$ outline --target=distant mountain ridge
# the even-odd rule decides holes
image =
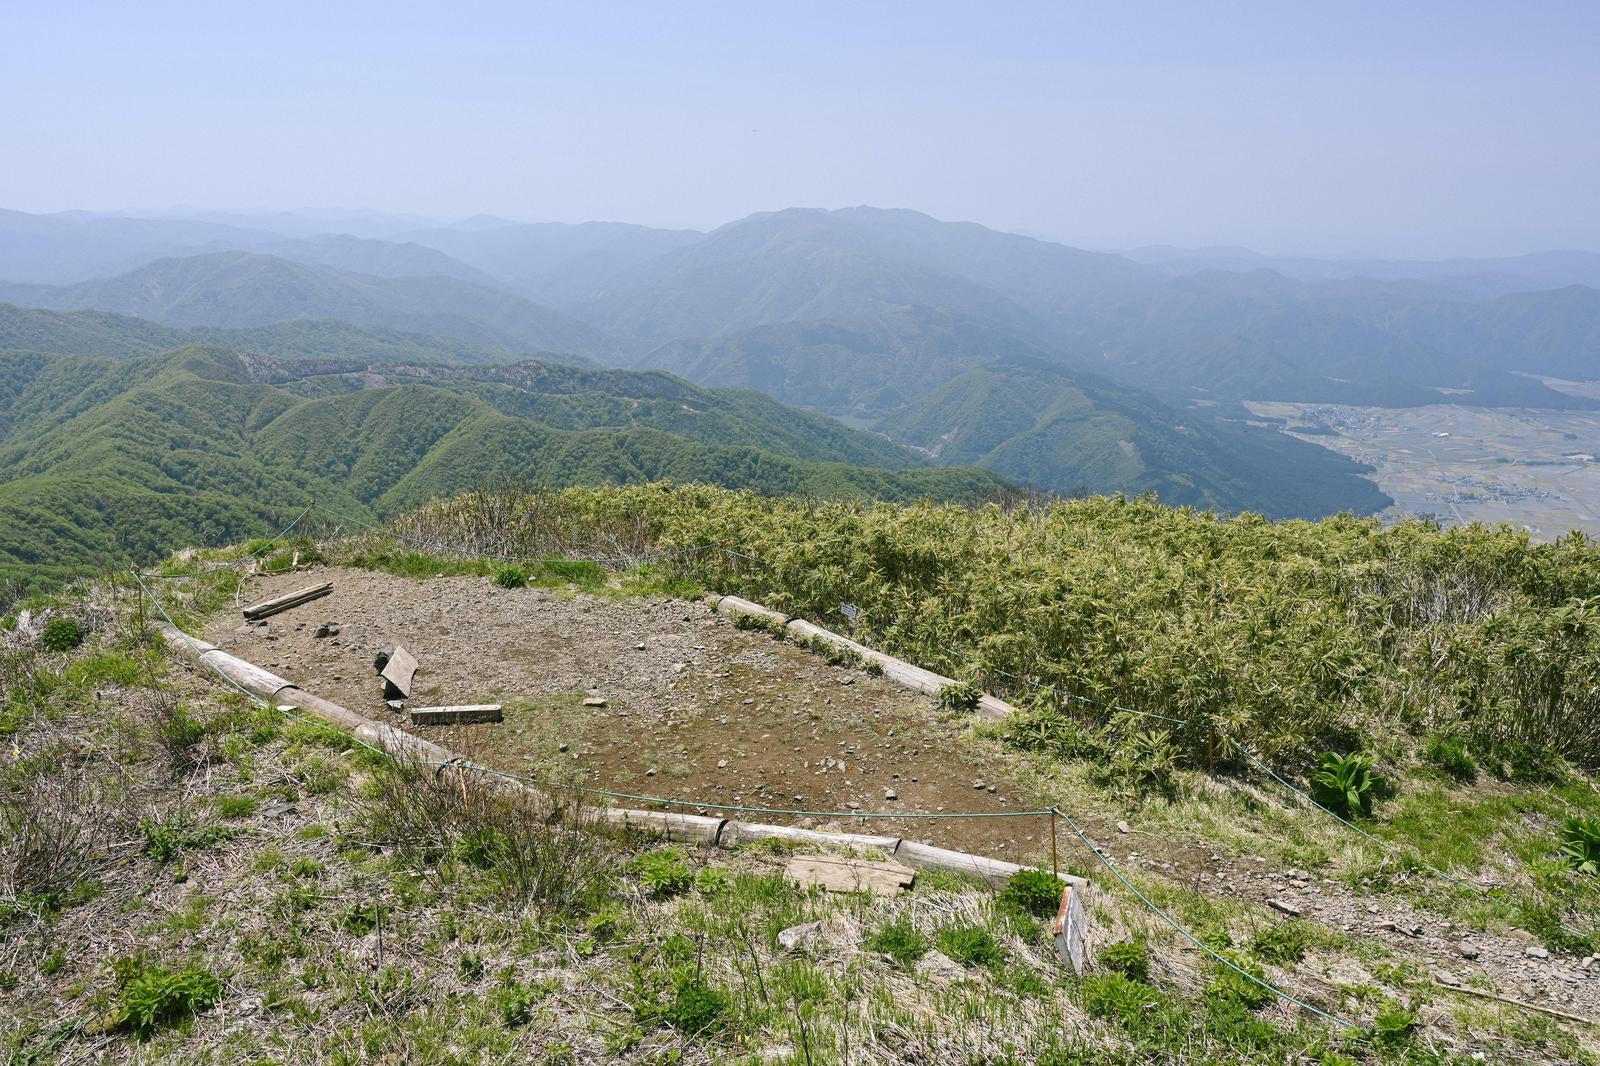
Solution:
[[[221,252],[156,261],[124,275],[66,286],[0,285],[0,302],[59,310],[100,310],[132,315],[174,326],[249,328],[302,319],[335,319],[361,326],[376,326],[454,338],[474,345],[577,354],[614,360],[627,347],[575,318],[501,290],[450,277],[376,277],[249,252]]]
[[[208,342],[279,357],[320,355],[377,362],[492,362],[549,352],[615,366],[663,367],[706,386],[746,388],[839,417],[923,449],[941,463],[960,455],[1036,487],[1065,491],[1150,491],[1198,505],[1290,515],[1373,509],[1387,502],[1349,462],[1248,424],[1244,399],[1413,407],[1428,403],[1590,409],[1597,401],[1550,390],[1536,376],[1600,379],[1600,292],[1585,286],[1506,292],[1434,267],[1399,264],[1380,278],[1311,270],[1297,278],[1245,249],[1141,250],[1134,257],[1092,252],[904,210],[858,207],[833,210],[794,208],[757,214],[702,233],[609,223],[520,225],[486,217],[450,226],[403,229],[405,219],[354,219],[370,237],[306,235],[315,220],[296,217],[293,237],[224,224],[271,219],[267,215],[158,225],[150,220],[119,220],[118,241],[256,241],[250,249],[162,258],[121,274],[66,286],[0,285],[0,299],[42,308],[102,308],[184,329],[183,335],[145,336],[139,349]],[[13,321],[14,346],[105,352],[112,325]],[[1503,274],[1534,278],[1588,269],[1583,255],[1561,253],[1493,264]],[[0,218],[0,265],[9,231],[82,234],[90,220]]]

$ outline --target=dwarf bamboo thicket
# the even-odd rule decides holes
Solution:
[[[1115,496],[1010,508],[779,499],[698,486],[652,485],[536,493],[499,488],[434,502],[399,520],[397,530],[422,539],[521,557],[554,553],[647,556],[662,550],[703,584],[830,624],[886,651],[1043,708],[1035,713],[1109,717],[1110,712],[1065,694],[1171,716],[1172,740],[1192,766],[1206,760],[1209,730],[1264,757],[1305,763],[1312,754],[1425,737],[1461,738],[1488,768],[1529,770],[1553,754],[1590,769],[1600,764],[1600,549],[1577,533],[1540,545],[1521,532],[1477,526],[1447,530],[1419,520],[1386,528],[1372,519],[1272,522],[1253,515],[1226,517]],[[840,615],[842,602],[860,607],[853,621]]]

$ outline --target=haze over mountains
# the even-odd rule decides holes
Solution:
[[[1404,406],[1439,403],[1552,408],[1596,406],[1596,401],[1549,389],[1537,377],[1600,378],[1600,255],[1558,252],[1502,260],[1431,262],[1276,259],[1237,249],[1140,249],[1126,256],[1092,252],[907,211],[864,208],[759,213],[705,233],[612,223],[520,224],[485,217],[442,227],[409,217],[236,214],[191,220],[0,213],[0,302],[34,310],[0,313],[0,349],[34,353],[28,366],[81,356],[143,359],[191,345],[294,361],[337,358],[366,368],[341,370],[343,382],[391,381],[367,364],[493,364],[528,360],[670,371],[702,386],[751,390],[880,433],[876,466],[978,465],[1022,486],[1054,491],[1153,491],[1169,502],[1282,516],[1375,511],[1389,502],[1355,463],[1262,426],[1240,401],[1271,400]],[[635,430],[628,408],[599,405],[583,429]],[[830,451],[777,450],[798,461],[865,462],[841,437]],[[92,394],[108,398],[129,371],[94,363]],[[499,414],[561,428],[563,417],[547,404]],[[749,417],[772,426],[797,415],[771,403]],[[4,392],[17,396],[26,372],[9,356]],[[170,389],[196,390],[196,377],[162,377]],[[693,438],[693,425],[680,422],[653,430]],[[381,511],[393,486],[358,501]],[[32,423],[12,418],[11,448]],[[760,448],[768,435],[755,432],[737,445]],[[516,472],[537,478],[540,464],[528,460]],[[253,454],[260,443],[247,433],[238,446]]]

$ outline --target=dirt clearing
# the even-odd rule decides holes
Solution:
[[[252,580],[246,599],[262,599],[328,580],[333,594],[249,626],[233,611],[212,621],[206,636],[218,646],[376,720],[395,722],[497,768],[629,793],[695,801],[836,813],[815,817],[748,815],[753,820],[891,834],[1019,862],[1049,861],[1049,818],[920,819],[843,817],[857,811],[1001,813],[1049,806],[1023,792],[996,746],[968,735],[969,717],[944,714],[926,699],[857,669],[842,668],[760,631],[742,631],[698,601],[617,599],[559,590],[498,588],[486,577],[403,578],[371,571],[326,567]],[[416,727],[384,705],[372,658],[379,647],[403,644],[421,662],[408,706],[497,702],[506,705],[503,723],[456,727]],[[324,624],[339,627],[336,636],[315,637]]]

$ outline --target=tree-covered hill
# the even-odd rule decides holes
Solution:
[[[1356,464],[1321,447],[1217,417],[1216,408],[1168,405],[1151,395],[1051,358],[1045,351],[995,328],[953,314],[912,307],[870,316],[778,324],[727,334],[702,343],[675,342],[644,358],[707,385],[754,388],[783,400],[863,420],[896,440],[924,451],[940,463],[983,466],[1017,482],[1059,492],[1156,492],[1168,503],[1260,512],[1277,517],[1314,517],[1345,510],[1366,513],[1390,504]]]
[[[1156,493],[1164,503],[1233,512],[1254,511],[1273,517],[1318,517],[1342,510],[1363,514],[1382,509],[1392,502],[1355,464],[1331,452],[1266,429],[1217,417],[1211,408],[1176,409],[1159,403],[1146,394],[1092,375],[1076,374],[1036,362],[1004,362],[980,367],[952,379],[883,421],[892,438],[927,450],[948,465],[978,465],[1026,485],[1075,494],[1109,485],[1129,494]]]
[[[131,356],[156,354],[188,346],[213,346],[288,358],[302,358],[313,353],[319,357],[374,362],[403,361],[482,364],[510,362],[531,356],[572,363],[590,363],[583,356],[544,352],[529,344],[511,348],[481,346],[432,335],[374,326],[359,326],[331,319],[301,319],[244,329],[165,326],[144,318],[99,311],[52,311],[0,303],[0,349],[69,355]]]
[[[1600,293],[1583,287],[1487,297],[1408,279],[1296,279],[1269,269],[1187,271],[1175,277],[1155,266],[906,211],[854,208],[839,211],[789,210],[751,216],[643,263],[617,265],[612,281],[595,295],[566,305],[576,314],[615,332],[710,348],[749,330],[846,318],[858,324],[879,316],[891,321],[911,307],[955,315],[1044,353],[1064,366],[1091,370],[1158,393],[1226,400],[1267,399],[1405,406],[1440,402],[1447,387],[1456,401],[1488,405],[1570,407],[1572,400],[1515,375],[1521,370],[1583,378],[1600,370]],[[803,373],[807,341],[789,348],[771,347],[768,364]],[[656,354],[682,368],[683,352],[669,343]]]
[[[0,301],[59,310],[101,310],[136,316],[175,326],[248,328],[301,319],[328,319],[440,336],[480,346],[612,357],[624,350],[615,340],[563,313],[500,290],[450,277],[377,277],[251,253],[227,252],[159,260],[119,276],[66,286],[0,285]]]
[[[283,519],[311,499],[365,519],[489,480],[504,478],[551,486],[646,480],[698,481],[781,493],[974,500],[1005,490],[1006,483],[987,471],[931,469],[913,452],[752,394],[702,390],[659,373],[642,374],[534,364],[482,369],[321,362],[293,363],[220,349],[193,347],[153,356],[112,359],[10,354],[0,360],[0,577],[42,581],[87,568],[149,557],[187,543],[239,539]]]

